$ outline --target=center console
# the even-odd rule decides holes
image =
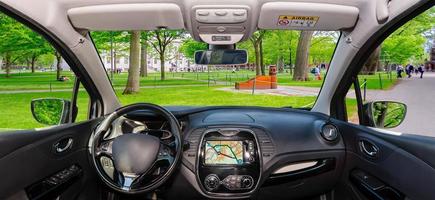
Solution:
[[[260,150],[255,133],[248,129],[237,129],[224,128],[220,129],[212,129],[206,130],[202,137],[198,150],[197,169],[197,178],[202,190],[209,195],[224,195],[224,196],[249,194],[256,188],[260,178],[262,162],[260,155]]]

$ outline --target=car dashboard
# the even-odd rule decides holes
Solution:
[[[332,189],[335,184],[339,179],[344,162],[345,148],[343,141],[337,128],[328,116],[318,113],[302,110],[286,108],[240,107],[165,107],[175,115],[179,122],[184,142],[183,146],[182,161],[172,181],[168,182],[162,189],[162,194],[168,198],[190,199],[217,198],[260,198],[299,198],[309,194],[322,193]],[[163,142],[173,136],[165,119],[146,110],[133,112],[114,122],[113,129],[107,137],[114,137],[119,134],[126,133],[148,133],[160,138]],[[111,168],[110,164],[102,165]]]

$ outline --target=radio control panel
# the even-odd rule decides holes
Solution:
[[[231,131],[227,129],[221,130],[217,128],[212,130],[206,130],[201,140],[198,151],[199,155],[197,162],[197,178],[202,188],[207,194],[211,195],[246,194],[252,192],[256,187],[260,178],[261,166],[260,149],[254,132],[247,129],[235,129]]]
[[[204,180],[204,185],[206,190],[209,191],[213,191],[219,188],[220,187],[224,187],[229,190],[243,190],[250,189],[252,188],[254,184],[254,180],[252,176],[248,175],[230,175],[226,176],[223,180],[220,180],[219,176],[215,174],[209,174]]]

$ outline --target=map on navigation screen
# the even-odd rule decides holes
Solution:
[[[239,165],[243,164],[243,142],[241,141],[206,141],[205,150],[205,164],[217,165],[222,164],[232,164]]]

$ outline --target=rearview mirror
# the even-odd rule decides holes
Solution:
[[[247,51],[245,50],[232,50],[224,49],[226,50],[220,49],[222,50],[214,50],[196,51],[195,54],[195,64],[204,65],[237,65],[246,64],[248,61]]]
[[[405,104],[399,102],[387,101],[376,101],[374,102],[369,102],[364,105],[364,110],[365,116],[368,121],[368,124],[373,127],[380,128],[393,128],[398,126],[404,121],[406,114],[407,108]]]
[[[32,100],[31,105],[31,111],[33,116],[35,120],[42,124],[49,125],[56,125],[68,122],[71,103],[70,101],[64,99],[52,98],[42,98],[40,99],[36,99]]]

